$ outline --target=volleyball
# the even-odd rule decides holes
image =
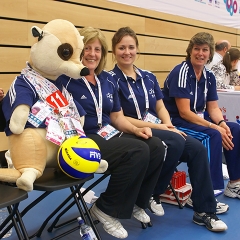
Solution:
[[[64,173],[73,178],[78,179],[82,179],[88,177],[98,169],[101,159],[101,155],[100,150],[98,146],[92,139],[85,137],[74,136],[64,141],[60,147],[58,153],[57,157],[59,166]]]

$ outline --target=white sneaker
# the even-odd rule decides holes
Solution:
[[[224,203],[218,202],[217,198],[216,200],[217,204],[216,209],[216,213],[217,215],[220,214],[227,212],[229,209],[229,205],[228,205]],[[185,205],[186,207],[193,208],[193,203],[191,198],[189,197],[187,200],[187,201]]]
[[[205,225],[208,230],[216,232],[219,232],[227,230],[227,225],[214,214],[200,213],[195,212],[193,218],[193,222],[199,225]]]
[[[231,182],[229,181],[224,192],[224,196],[225,195],[232,198],[239,198],[240,200],[240,182],[233,183],[229,183]]]
[[[99,208],[97,208],[96,204],[93,204],[92,209],[91,207],[90,212],[94,219],[96,219],[100,221],[103,225],[104,230],[111,235],[117,238],[118,238],[122,239],[127,238],[128,234],[126,230],[124,229],[122,225],[117,219],[110,216],[101,211]]]
[[[158,216],[163,216],[164,214],[164,210],[161,203],[159,196],[152,196],[149,201],[149,205],[148,209],[154,214]]]
[[[133,214],[132,214],[134,218],[135,218],[141,222],[144,223],[149,223],[150,221],[150,217],[146,214],[145,210],[144,210],[136,205],[134,205]]]
[[[216,209],[216,214],[221,214],[227,212],[229,209],[229,205],[224,203],[218,202],[217,198],[216,200],[217,204]]]

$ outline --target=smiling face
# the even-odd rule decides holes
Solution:
[[[89,69],[90,73],[90,74],[94,74],[95,69],[97,68],[101,59],[102,53],[102,47],[100,41],[97,39],[94,40],[89,42],[85,44],[84,49],[83,55],[82,58],[82,63]]]
[[[206,64],[209,59],[210,55],[210,49],[208,45],[209,44],[205,44],[199,45],[194,44],[192,50],[190,54],[190,60],[193,66],[197,68],[203,68],[205,64]]]
[[[136,43],[133,37],[126,35],[128,36],[124,36],[118,44],[116,44],[114,51],[115,58],[119,67],[125,67],[132,66],[136,58],[137,52],[137,48]]]

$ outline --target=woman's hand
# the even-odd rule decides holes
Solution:
[[[179,134],[186,140],[186,138],[184,138],[188,135],[187,134],[181,131],[174,127],[170,127],[168,128],[171,132],[172,131]]]
[[[234,146],[233,142],[232,141],[233,136],[232,135],[230,130],[226,123],[222,123],[221,126],[218,126],[217,129],[221,134],[222,139],[222,143],[223,147],[227,150],[232,150]]]
[[[161,130],[169,130],[169,127],[175,127],[169,124],[166,124],[160,123],[158,124],[153,125],[156,126],[154,128]]]
[[[171,124],[158,124],[158,129],[165,130],[173,131],[174,132],[180,134],[185,140],[185,137],[188,135],[184,133],[185,132],[180,131]]]
[[[134,130],[134,134],[139,137],[141,137],[145,139],[149,139],[147,138],[152,137],[152,133],[151,128],[147,127],[139,128],[136,127]]]

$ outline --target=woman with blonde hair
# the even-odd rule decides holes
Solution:
[[[90,210],[92,216],[101,222],[105,231],[118,238],[125,238],[129,235],[118,219],[128,219],[132,216],[142,222],[146,223],[150,223],[150,218],[145,210],[148,206],[152,192],[161,170],[164,158],[165,150],[161,140],[152,136],[151,128],[138,128],[131,124],[124,116],[121,110],[116,86],[111,75],[104,70],[108,53],[106,40],[102,32],[98,29],[87,27],[81,30],[80,33],[84,38],[84,48],[81,57],[82,63],[89,69],[90,73],[88,76],[77,79],[72,79],[66,76],[61,76],[60,79],[76,101],[80,103],[86,112],[85,123],[83,128],[87,136],[95,141],[99,147],[101,152],[101,157],[108,162],[108,169],[111,174],[107,188],[99,197]]]

